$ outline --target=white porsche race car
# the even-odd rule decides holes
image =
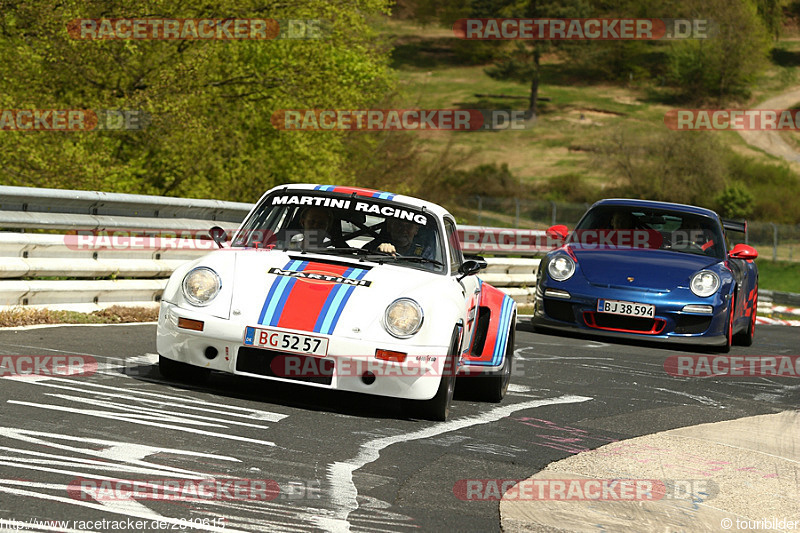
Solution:
[[[220,249],[175,269],[163,293],[157,333],[160,372],[169,379],[195,380],[205,378],[212,371],[404,399],[416,416],[436,420],[447,419],[457,376],[488,401],[501,402],[510,381],[517,307],[511,298],[474,275],[487,264],[480,258],[464,259],[453,216],[440,206],[414,198],[361,188],[301,184],[276,187],[263,195],[228,244],[220,227],[210,231]]]

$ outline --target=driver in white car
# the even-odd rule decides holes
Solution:
[[[435,259],[435,245],[429,242],[425,242],[424,235],[420,233],[421,225],[414,222],[397,219],[389,219],[386,223],[386,227],[380,236],[363,247],[368,250],[375,250],[396,255],[423,257],[429,259]]]

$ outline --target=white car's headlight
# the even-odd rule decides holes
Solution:
[[[183,293],[186,299],[192,304],[196,306],[201,306],[208,305],[219,292],[221,288],[221,281],[217,273],[207,267],[197,267],[189,272],[184,278],[182,284]]]
[[[391,303],[385,311],[384,322],[386,330],[392,335],[399,338],[408,338],[415,334],[421,327],[423,320],[423,313],[421,308],[418,303],[411,299],[407,298],[400,298]]]
[[[548,266],[548,272],[551,278],[556,281],[564,281],[570,278],[575,273],[575,263],[568,255],[558,255],[549,261]]]
[[[710,271],[700,271],[693,275],[690,281],[690,287],[692,292],[696,295],[702,297],[708,297],[715,293],[720,288],[720,280],[718,275]]]

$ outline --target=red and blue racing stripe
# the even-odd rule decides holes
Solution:
[[[332,334],[349,299],[356,287],[353,285],[278,275],[269,290],[259,318],[259,324],[326,334]],[[313,272],[356,280],[362,279],[369,270],[358,268],[310,261],[290,260],[282,270]]]
[[[350,194],[354,193],[359,196],[389,200],[393,200],[396,195],[392,193],[363,188],[326,185],[319,185],[314,187],[314,190],[346,194]]]

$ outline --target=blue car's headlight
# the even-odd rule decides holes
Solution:
[[[203,306],[207,305],[214,299],[221,289],[221,281],[217,273],[207,267],[197,267],[189,272],[184,278],[182,284],[183,293],[188,302],[196,306]]]
[[[692,292],[699,297],[707,297],[713,295],[720,288],[720,280],[718,275],[710,271],[705,270],[697,272],[693,275],[690,281],[690,287]]]
[[[575,263],[568,255],[558,255],[549,261],[547,269],[551,278],[556,281],[564,281],[570,278],[575,273]]]

